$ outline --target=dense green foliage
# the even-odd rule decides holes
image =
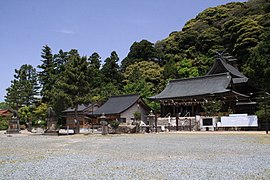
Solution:
[[[119,64],[119,57],[114,50],[109,57],[102,60],[98,53],[94,52],[91,56],[87,57],[81,56],[77,50],[70,50],[68,53],[61,50],[57,54],[53,54],[49,46],[44,46],[41,53],[41,63],[38,67],[40,71],[38,73],[41,86],[40,92],[42,102],[53,108],[59,116],[64,109],[70,106],[75,107],[79,104],[87,102],[102,103],[111,95],[128,94],[140,94],[152,108],[158,108],[157,104],[151,103],[145,99],[162,91],[167,81],[171,79],[193,77],[205,75],[213,63],[217,51],[221,52],[225,51],[237,58],[240,71],[244,72],[250,79],[251,85],[259,89],[270,91],[270,65],[269,61],[270,57],[270,2],[267,0],[251,0],[243,3],[239,2],[208,8],[186,23],[182,30],[177,32],[173,32],[166,38],[155,43],[144,40],[133,43],[127,56]],[[6,102],[13,108],[18,109],[22,106],[33,106],[34,98],[37,93],[37,84],[36,80],[35,69],[27,65],[23,65],[20,70],[16,70],[15,79],[11,82],[11,86],[7,90]],[[27,71],[32,73],[23,75]],[[36,109],[41,103],[35,106]]]
[[[269,52],[270,2],[266,0],[251,0],[245,3],[230,3],[225,5],[209,8],[202,12],[195,18],[187,22],[181,31],[171,33],[169,37],[163,40],[158,42],[159,46],[163,48],[162,50],[165,61],[173,59],[176,64],[178,72],[178,77],[190,77],[205,74],[212,64],[214,55],[216,51],[226,51],[236,57],[238,61],[239,68],[247,74],[250,77],[253,84],[266,87],[269,75]]]
[[[269,122],[270,108],[270,94],[265,92],[261,92],[259,97],[257,99],[259,107],[259,109],[256,113],[256,114],[258,117],[258,118],[263,120],[263,122],[266,122],[267,117]]]
[[[202,105],[202,107],[207,116],[217,116],[217,113],[221,110],[222,106],[222,101],[220,100],[212,100],[206,103],[207,104]]]
[[[34,104],[37,100],[37,96],[40,94],[38,92],[39,88],[36,69],[29,65],[26,64],[21,66],[19,70],[15,69],[15,73],[14,77],[15,79],[11,82],[11,86],[7,89],[7,95],[5,96],[5,100],[8,105],[12,108],[16,110],[23,106],[30,106]]]
[[[37,67],[43,70],[39,72],[39,80],[42,87],[40,94],[41,94],[43,101],[44,102],[48,102],[52,93],[53,92],[51,92],[54,87],[55,80],[56,76],[56,64],[54,60],[52,52],[49,46],[45,45],[42,50],[41,58],[42,57],[44,59],[40,60],[42,61],[42,64]]]
[[[8,129],[8,117],[1,117],[0,115],[0,130],[4,130]]]
[[[52,97],[58,100],[60,97],[64,103],[68,106],[75,108],[75,114],[77,117],[77,113],[78,105],[89,102],[90,92],[90,86],[91,78],[89,72],[89,64],[87,61],[87,57],[82,57],[78,54],[77,50],[71,50],[68,54],[68,61],[65,65],[65,66],[64,70],[60,73],[56,81],[55,86]]]
[[[0,102],[0,109],[8,109],[8,105],[4,102]]]

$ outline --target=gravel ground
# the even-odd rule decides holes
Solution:
[[[141,134],[109,135],[105,136],[99,135],[86,135],[54,136],[31,135],[27,134],[13,135],[9,138],[2,130],[0,133],[0,179],[223,179],[270,179],[270,135],[266,135],[261,133],[217,133],[199,132],[147,134]]]

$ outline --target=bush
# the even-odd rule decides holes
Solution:
[[[0,122],[0,130],[7,130],[8,128],[8,120],[6,119],[2,119],[1,117]]]
[[[110,121],[110,126],[115,130],[119,127],[120,123],[119,121],[112,121],[111,123]]]
[[[40,127],[45,128],[46,126],[46,121],[44,120],[34,120],[36,121],[32,121],[32,126],[36,127]]]
[[[44,128],[46,125],[46,121],[44,120],[39,120],[38,123],[38,125]]]

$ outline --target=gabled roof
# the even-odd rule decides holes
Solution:
[[[217,58],[214,64],[207,74],[207,75],[223,73],[228,72],[231,74],[233,81],[234,84],[247,82],[248,80],[249,79],[236,68],[228,63],[224,60],[219,58],[218,60]]]
[[[165,99],[171,99],[184,98],[198,96],[204,96],[218,94],[222,93],[231,92],[229,88],[230,84],[232,78],[229,73],[221,73],[219,74],[215,74],[204,76],[192,78],[187,78],[169,81],[169,82],[163,91],[159,94],[155,96],[150,97],[150,99],[156,100]]]
[[[140,102],[141,99],[139,95],[123,95],[119,96],[114,96],[110,97],[106,103],[105,103],[99,108],[95,111],[91,115],[97,116],[102,114],[103,113],[106,115],[119,114],[123,112],[128,109],[135,104],[135,103]]]
[[[80,104],[82,105],[78,105],[78,110],[76,111],[81,112],[82,112],[86,110],[88,108],[92,106],[92,104],[84,105],[86,104]],[[69,112],[74,112],[75,110],[75,108],[73,108],[70,107],[62,112],[66,113]]]

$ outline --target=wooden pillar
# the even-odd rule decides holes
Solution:
[[[175,116],[176,115],[175,106],[174,104],[173,107],[173,114],[171,115]]]
[[[194,104],[192,104],[192,114],[190,115],[194,116],[195,114],[194,108]]]
[[[164,106],[161,102],[161,117],[165,116],[164,111]]]

